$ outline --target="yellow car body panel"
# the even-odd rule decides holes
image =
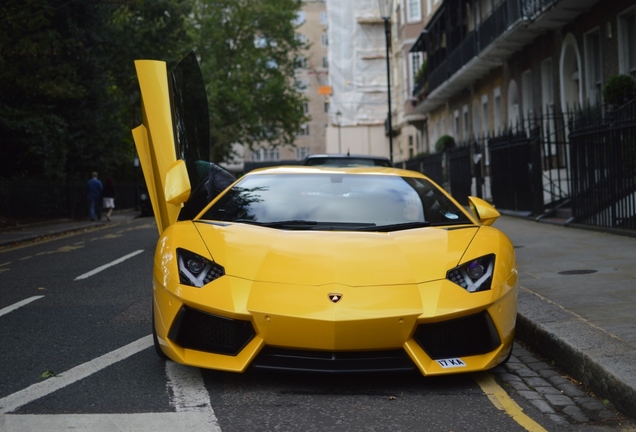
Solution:
[[[146,60],[137,60],[135,64],[139,79],[142,101],[143,125],[135,129],[133,133],[145,180],[150,194],[158,229],[160,234],[169,226],[176,221],[181,206],[166,202],[165,191],[165,177],[169,168],[177,161],[172,123],[166,66],[165,62]]]

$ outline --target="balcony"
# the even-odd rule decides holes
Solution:
[[[471,0],[446,0],[438,12],[427,25],[426,31],[430,39],[447,40],[449,46],[439,48],[433,52],[430,46],[426,49],[429,59],[427,76],[423,77],[421,82],[416,83],[413,96],[422,101],[416,106],[415,111],[424,114],[434,110],[460,91],[470,86],[494,68],[502,66],[504,61],[530,43],[539,35],[559,28],[590,8],[601,0],[504,0],[498,3],[490,15],[479,24],[474,31],[466,33],[463,38],[457,36],[458,27],[447,29],[451,20],[443,15],[462,7]]]

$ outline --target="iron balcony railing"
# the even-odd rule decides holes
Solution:
[[[534,16],[540,13],[557,0],[502,0],[487,18],[477,27],[476,31],[469,32],[462,38],[457,37],[457,29],[453,29],[447,39],[450,45],[444,49],[444,56],[437,52],[429,54],[429,72],[427,76],[423,76],[416,84],[413,93],[416,98],[422,94],[422,89],[426,88],[425,82],[428,81],[427,91],[431,92],[441,85],[491,44],[515,23],[529,16]],[[450,53],[447,57],[446,52]]]

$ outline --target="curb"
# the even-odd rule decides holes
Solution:
[[[620,340],[615,336],[591,324],[581,317],[544,298],[524,288],[520,288],[518,302],[518,313],[516,331],[516,337],[540,355],[554,360],[556,365],[597,395],[602,398],[611,400],[618,410],[629,417],[636,418],[636,350],[632,345]]]

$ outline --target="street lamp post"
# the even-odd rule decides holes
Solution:
[[[340,118],[342,113],[338,110],[335,114],[336,116],[338,128],[338,153],[342,153],[341,148],[341,127]]]
[[[390,22],[392,11],[393,0],[378,0],[378,3],[380,11],[380,16],[384,21],[385,30],[386,52],[387,82],[388,104],[388,112],[387,125],[389,137],[389,146],[390,160],[393,161],[393,139],[392,120],[391,97],[390,61],[389,53],[390,49]]]

